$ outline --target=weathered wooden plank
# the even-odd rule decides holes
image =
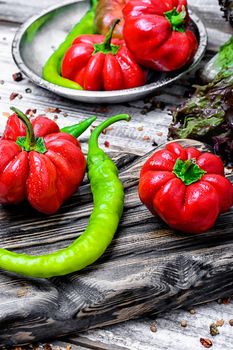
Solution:
[[[160,220],[152,215],[141,205],[137,194],[138,174],[145,157],[141,157],[132,161],[133,157],[123,156],[123,160],[118,157],[118,165],[121,169],[120,176],[126,189],[124,213],[117,236],[101,259],[81,272],[59,278],[53,278],[47,281],[20,277],[4,272],[0,274],[1,296],[0,321],[0,344],[14,345],[18,343],[31,342],[69,333],[75,330],[85,330],[117,323],[149,313],[157,313],[170,309],[202,303],[233,292],[232,278],[233,272],[231,251],[233,243],[233,212],[226,213],[219,218],[214,228],[205,234],[197,236],[188,236],[173,232]],[[80,192],[65,204],[59,213],[48,218],[33,211],[25,204],[19,208],[1,209],[1,242],[4,247],[15,247],[14,251],[23,251],[34,254],[45,253],[65,246],[82,231],[86,225],[92,206],[91,197],[87,196],[88,184],[82,187]]]
[[[145,317],[142,319],[130,321],[122,324],[107,327],[102,329],[92,330],[82,334],[82,340],[87,337],[87,341],[98,342],[103,342],[124,347],[131,350],[150,350],[154,349],[165,350],[199,350],[203,349],[200,342],[200,337],[211,339],[213,343],[213,349],[220,350],[232,350],[232,326],[230,326],[229,321],[232,317],[233,311],[233,304],[232,300],[229,304],[218,304],[216,301],[204,306],[195,307],[195,314],[192,316],[188,310],[179,310],[162,313],[157,316]],[[218,328],[220,334],[214,337],[210,335],[209,325],[218,320],[224,320],[224,325]],[[150,327],[154,322],[157,326],[157,333],[151,332]],[[69,337],[69,341],[73,343],[78,341],[79,337],[75,336]],[[187,321],[187,327],[181,327],[181,321]],[[112,349],[109,346],[108,350]]]

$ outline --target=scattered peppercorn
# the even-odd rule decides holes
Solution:
[[[186,320],[182,320],[180,323],[181,327],[186,328],[188,324]]]
[[[72,347],[71,344],[67,344],[66,349],[67,350],[71,350]]]
[[[21,72],[16,72],[18,73],[14,73],[12,76],[13,80],[17,82],[19,82],[23,80],[23,77]]]
[[[143,131],[143,126],[141,126],[136,129],[139,131]]]
[[[215,336],[219,334],[219,332],[218,328],[215,323],[212,323],[210,326],[210,334],[213,336]]]
[[[224,325],[224,321],[222,318],[221,320],[217,320],[215,323],[217,327],[222,327]]]
[[[55,107],[48,107],[48,109],[47,107],[45,111],[49,113],[61,113],[61,110],[59,108]]]
[[[156,133],[157,136],[162,136],[163,134],[163,133],[159,131],[157,132]]]
[[[200,338],[200,341],[202,345],[206,348],[208,348],[212,347],[213,344],[211,340],[206,338]]]
[[[156,331],[157,333],[157,326],[154,322],[153,324],[151,324],[150,328],[151,332],[155,333]]]
[[[222,300],[223,304],[227,305],[228,304],[230,303],[231,299],[230,297],[226,298],[223,298]]]
[[[58,118],[58,116],[56,115],[54,115],[53,120],[55,120],[55,122]]]
[[[25,91],[27,93],[32,93],[32,90],[30,88],[26,88]]]
[[[145,135],[143,138],[143,140],[147,141],[151,139],[150,138],[148,135]]]
[[[191,309],[190,308],[189,313],[192,315],[196,314],[196,310],[195,309]]]
[[[0,80],[0,85],[3,85],[5,83],[4,80]]]
[[[105,141],[104,144],[104,146],[108,148],[110,145],[109,141]]]
[[[217,302],[218,304],[222,304],[222,299],[218,299]]]
[[[230,319],[229,322],[230,326],[233,326],[233,319]]]
[[[15,92],[12,92],[10,95],[9,100],[10,98],[10,101],[14,100],[19,94]]]
[[[152,145],[153,147],[157,147],[158,145],[158,143],[154,141],[153,141]]]
[[[105,114],[109,112],[109,107],[105,106],[100,106],[102,107],[97,107],[95,110],[96,113],[104,113]]]
[[[24,97],[20,94],[18,94],[18,99],[22,99]]]
[[[43,347],[44,349],[45,350],[52,350],[52,346],[50,344],[46,343],[46,345],[45,343]]]
[[[65,117],[68,117],[68,113],[64,112],[66,113],[63,113],[64,118]]]
[[[27,115],[32,115],[36,113],[37,111],[37,109],[27,109],[25,113]]]

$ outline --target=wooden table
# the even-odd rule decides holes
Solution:
[[[35,86],[26,79],[17,83],[12,78],[12,74],[18,71],[11,56],[11,43],[16,30],[23,21],[30,16],[37,13],[42,9],[57,2],[57,0],[33,0],[29,1],[23,0],[2,0],[0,5],[0,133],[2,132],[7,119],[10,105],[14,105],[24,110],[37,108],[37,114],[45,113],[52,118],[56,119],[60,126],[66,125],[93,114],[97,115],[97,122],[103,121],[105,117],[118,113],[130,113],[133,118],[130,126],[120,127],[116,126],[101,138],[103,148],[105,140],[110,142],[109,150],[123,150],[142,155],[153,148],[152,143],[162,144],[167,138],[167,127],[171,120],[170,108],[175,106],[182,102],[189,91],[194,79],[194,74],[187,76],[176,84],[168,87],[150,99],[119,105],[92,105],[71,102],[47,92]],[[191,314],[188,310],[173,311],[159,316],[130,321],[123,324],[102,329],[90,331],[53,344],[66,348],[66,342],[73,344],[71,348],[76,350],[92,349],[107,349],[115,350],[119,349],[146,350],[156,349],[195,350],[203,348],[200,342],[200,337],[212,339],[215,350],[232,349],[233,328],[229,325],[228,321],[233,318],[233,303],[228,301],[223,304],[213,302],[204,306],[195,307],[195,314]],[[190,5],[202,18],[207,28],[209,40],[208,49],[204,61],[208,60],[222,43],[232,34],[232,29],[221,17],[217,0],[190,0]],[[220,329],[220,334],[213,339],[209,333],[209,324],[223,318],[225,324]],[[88,131],[80,138],[86,150]],[[61,113],[50,113],[47,108],[61,108]],[[158,331],[154,334],[149,327],[156,321]],[[14,92],[18,94],[14,100],[10,101],[10,96]],[[180,321],[187,321],[187,327],[181,327]]]

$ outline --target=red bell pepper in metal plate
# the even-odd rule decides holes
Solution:
[[[139,196],[141,200],[153,214],[157,214],[173,229],[196,234],[204,232],[211,228],[214,224],[219,214],[228,211],[233,204],[233,186],[229,180],[224,176],[224,167],[221,159],[212,153],[202,152],[193,147],[185,148],[176,142],[167,144],[166,148],[156,151],[145,163],[141,170],[139,185]]]
[[[58,125],[53,121],[43,116],[38,116],[30,122],[26,115],[15,108],[11,109],[16,113],[9,117],[4,134],[0,142],[0,204],[17,204],[26,199],[28,200],[32,207],[45,214],[53,214],[59,209],[63,202],[73,194],[81,183],[85,174],[86,162],[79,143],[76,138],[66,133],[60,131]]]
[[[186,0],[132,0],[127,3],[123,10],[125,23],[123,32],[127,47],[133,54],[137,62],[147,67],[160,71],[173,71],[180,68],[189,62],[193,58],[198,46],[197,38],[193,32],[188,28],[189,18]]]
[[[132,55],[127,48],[123,40],[116,39],[112,39],[112,34],[115,27],[119,20],[115,20],[106,37],[97,34],[91,35],[81,35],[74,40],[73,44],[68,50],[64,56],[61,70],[62,76],[78,83],[86,90],[91,90],[95,91],[104,90],[117,90],[137,87],[145,84],[147,77],[146,71],[139,66],[135,61]]]

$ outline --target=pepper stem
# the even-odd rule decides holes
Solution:
[[[26,137],[22,136],[19,136],[16,141],[17,146],[18,145],[24,150],[28,152],[33,151],[35,151],[42,154],[46,152],[47,150],[44,141],[42,137],[36,138],[33,129],[32,125],[29,119],[23,112],[18,109],[14,107],[10,107],[10,108],[17,116],[20,120],[22,120],[26,128]]]
[[[196,159],[192,158],[185,161],[182,161],[182,160],[178,158],[175,164],[173,169],[173,173],[184,182],[185,185],[189,185],[195,182],[199,181],[206,172],[202,169],[196,164]]]
[[[120,21],[120,19],[115,19],[112,24],[110,28],[105,37],[105,39],[103,43],[104,45],[106,50],[111,50],[111,43],[113,32],[116,26]]]
[[[94,50],[93,55],[99,52],[101,52],[105,54],[111,53],[115,56],[119,49],[119,47],[120,46],[111,44],[111,43],[113,32],[116,26],[120,21],[120,19],[115,19],[112,23],[112,24],[108,32],[107,33],[103,42],[99,44],[94,44]]]
[[[173,9],[164,13],[165,16],[171,24],[172,28],[174,31],[183,32],[185,31],[185,21],[187,14],[187,10],[186,12],[185,6],[182,6],[182,11],[180,12],[178,12],[176,8]]]
[[[89,150],[91,149],[92,152],[99,149],[98,142],[98,138],[102,131],[108,127],[109,126],[121,120],[130,121],[131,117],[127,114],[118,114],[120,115],[113,116],[109,118],[105,121],[96,127],[93,131],[89,139],[89,144],[88,142]]]
[[[28,117],[23,112],[18,109],[14,107],[10,107],[10,108],[17,116],[20,120],[22,120],[26,128],[26,136],[25,145],[29,145],[28,146],[27,152],[28,151],[33,147],[35,146],[36,142],[36,140],[32,125]]]

